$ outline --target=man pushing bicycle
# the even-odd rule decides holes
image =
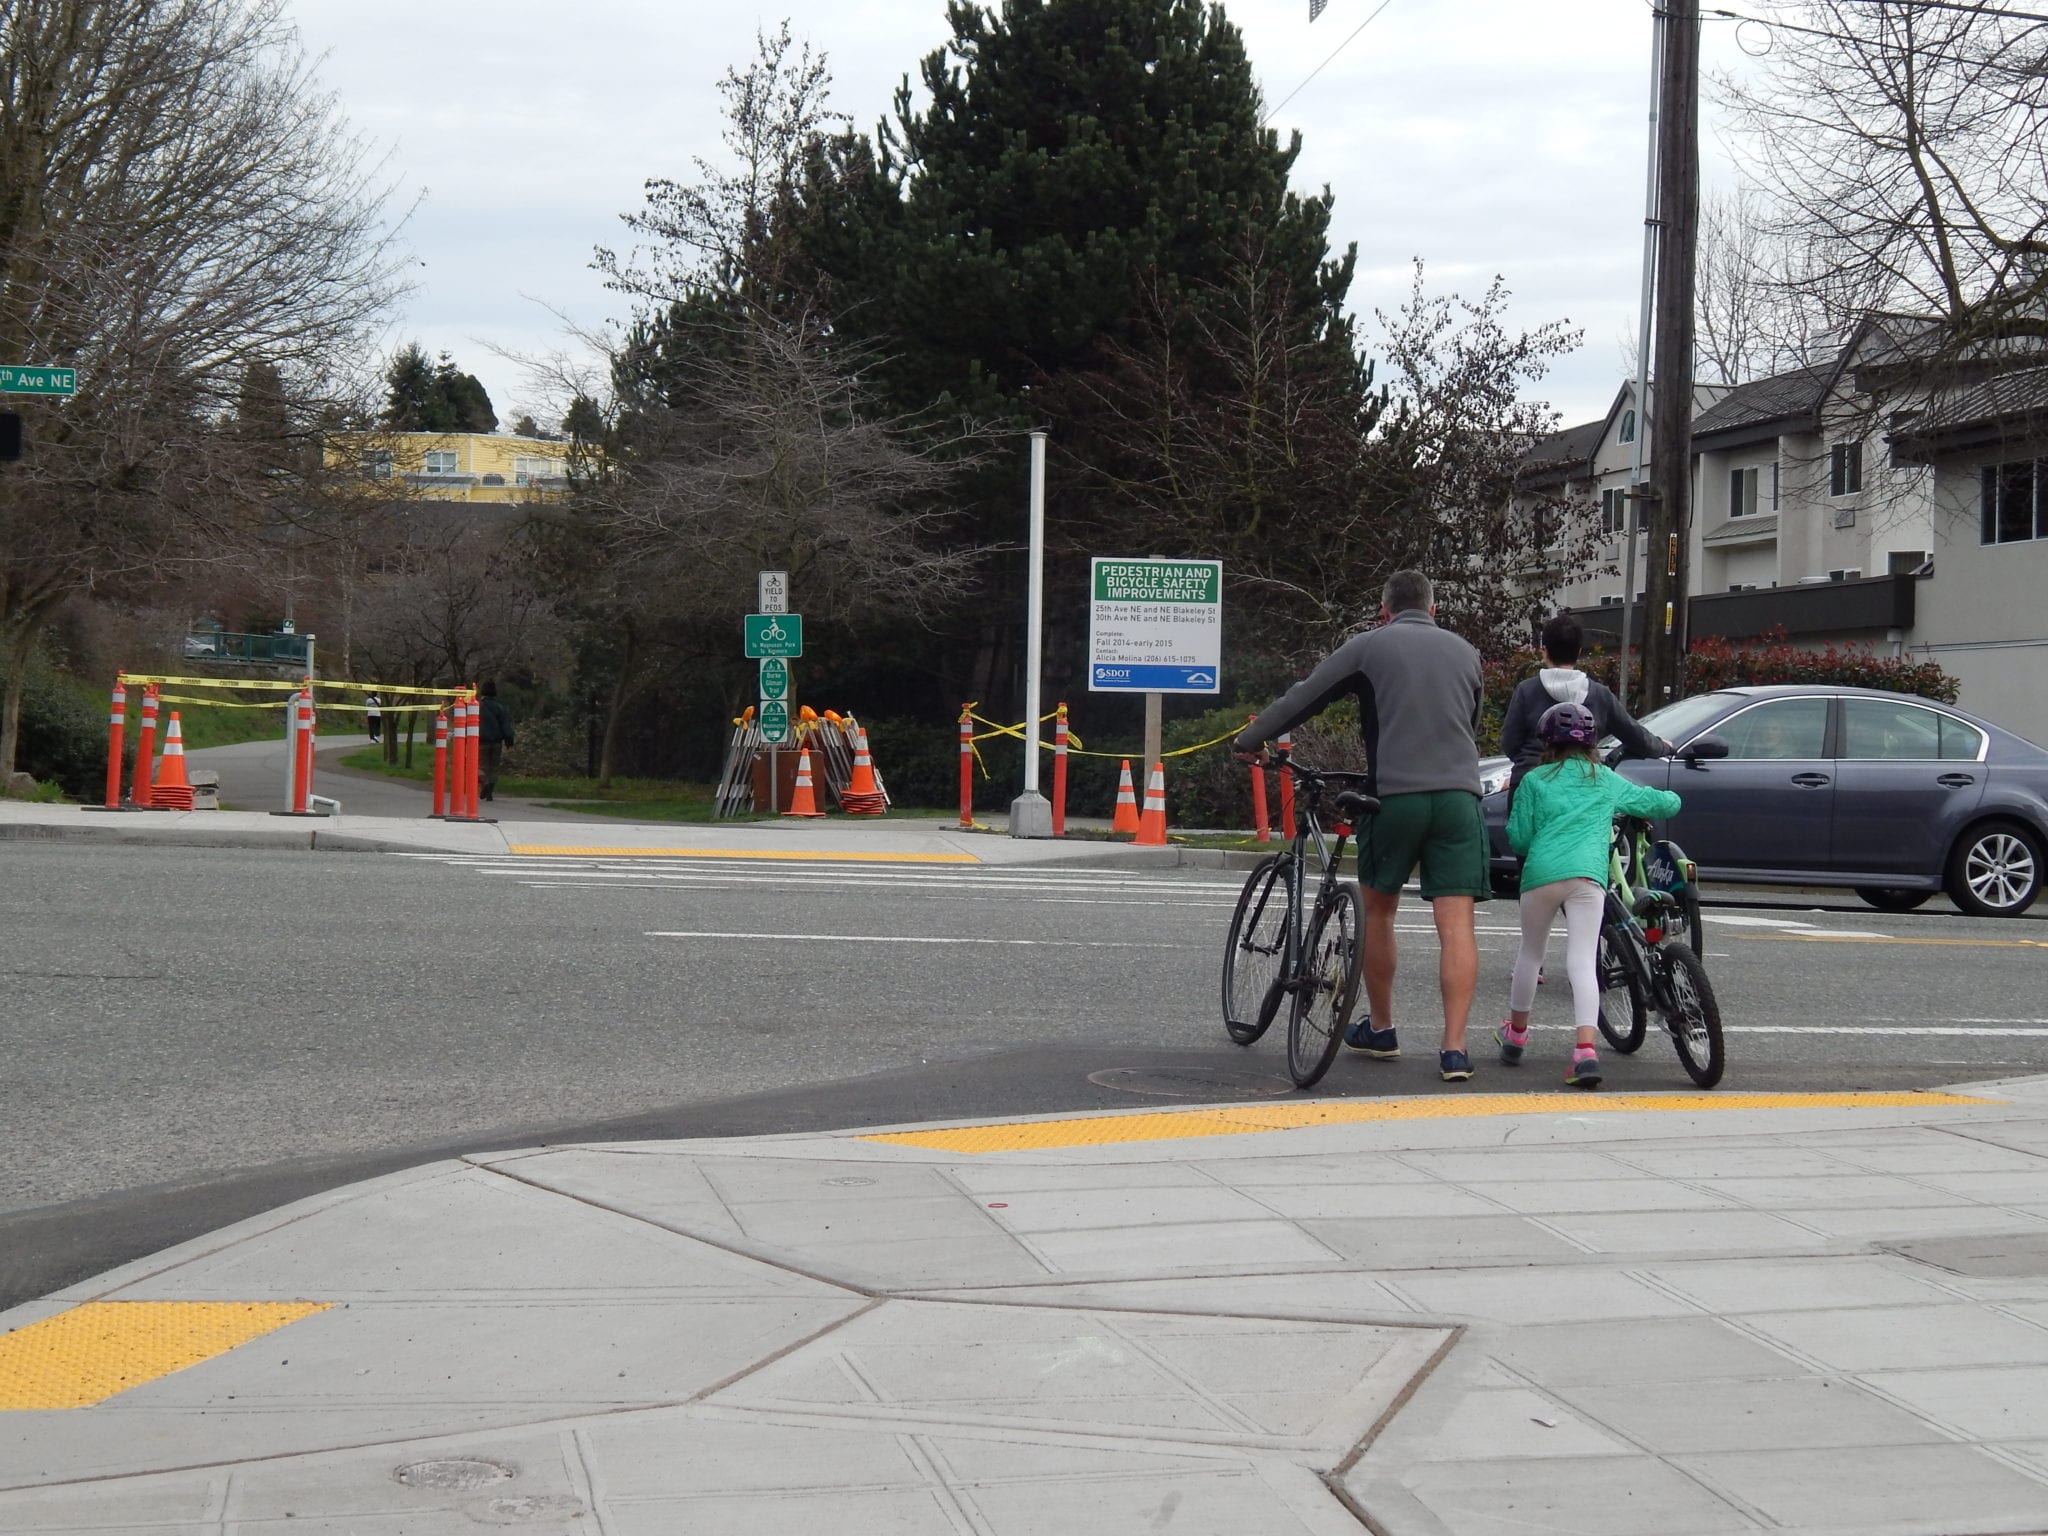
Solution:
[[[1477,977],[1475,902],[1489,898],[1488,845],[1480,804],[1477,735],[1483,692],[1480,658],[1469,642],[1437,626],[1432,583],[1418,570],[1402,570],[1384,584],[1380,626],[1344,642],[1309,675],[1258,716],[1233,742],[1238,755],[1256,760],[1267,744],[1347,695],[1357,698],[1368,768],[1367,791],[1380,800],[1380,813],[1359,830],[1359,873],[1366,913],[1364,970],[1369,1016],[1351,1024],[1345,1043],[1377,1059],[1400,1055],[1391,1003],[1396,960],[1395,916],[1404,884],[1420,866],[1422,895],[1432,906],[1440,947],[1440,978],[1444,1015],[1439,1075],[1448,1082],[1472,1077],[1465,1035]]]

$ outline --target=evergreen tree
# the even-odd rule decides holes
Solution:
[[[401,431],[442,432],[491,432],[498,421],[484,386],[472,375],[461,372],[448,352],[442,353],[436,363],[430,363],[417,343],[409,343],[395,355],[384,376],[388,388],[384,424]]]

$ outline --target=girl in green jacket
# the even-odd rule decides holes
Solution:
[[[1677,794],[1633,783],[1594,760],[1599,727],[1583,704],[1555,704],[1540,719],[1539,734],[1545,745],[1543,763],[1528,773],[1514,795],[1508,827],[1509,845],[1523,857],[1520,905],[1522,941],[1511,988],[1511,1014],[1496,1033],[1504,1065],[1519,1065],[1527,1048],[1529,1017],[1553,919],[1563,910],[1567,929],[1567,968],[1572,989],[1577,1038],[1566,1083],[1592,1089],[1602,1078],[1594,1043],[1600,1003],[1596,960],[1615,815],[1662,819],[1680,811]]]

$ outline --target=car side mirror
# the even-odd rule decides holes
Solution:
[[[1711,733],[1706,733],[1689,742],[1679,753],[1679,757],[1689,764],[1695,764],[1703,760],[1725,759],[1731,754],[1726,740]]]

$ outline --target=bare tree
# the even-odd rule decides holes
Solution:
[[[1743,184],[1732,191],[1706,194],[1701,203],[1696,274],[1695,325],[1696,378],[1701,382],[1733,385],[1787,371],[1808,360],[1811,341],[1834,325],[1826,307],[1810,297],[1794,266],[1794,249],[1783,233],[1771,227],[1769,209],[1755,188]]]
[[[1789,243],[1782,285],[1841,329],[1875,308],[1932,317],[1957,349],[2011,337],[2048,338],[2048,27],[2031,8],[2000,0],[1934,6],[1919,0],[1760,0],[1771,45],[1754,73],[1717,82],[1767,203],[1758,228]]]
[[[396,266],[372,169],[297,51],[280,0],[11,0],[0,14],[0,358],[77,367],[78,394],[68,402],[25,406],[31,455],[0,477],[0,662],[10,677],[0,712],[0,773],[15,760],[22,666],[46,617],[70,595],[144,583],[173,565],[226,561],[293,461],[290,446],[230,429],[251,365],[261,362],[299,407],[283,414],[311,430],[308,402],[321,396],[337,360],[355,356],[396,292]]]

